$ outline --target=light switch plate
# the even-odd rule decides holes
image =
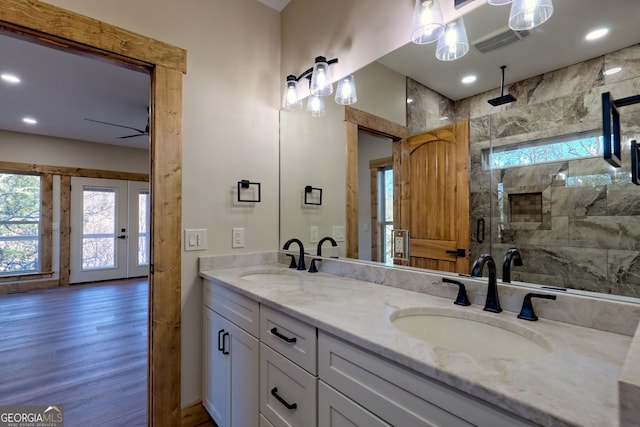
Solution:
[[[345,230],[344,226],[334,226],[333,229],[333,239],[337,242],[344,242],[345,240]]]
[[[184,251],[191,251],[206,250],[208,246],[207,237],[207,229],[184,229]]]
[[[309,242],[312,243],[317,243],[319,240],[319,230],[317,226],[310,226],[310,237]]]

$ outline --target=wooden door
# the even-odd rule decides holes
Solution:
[[[402,140],[396,153],[400,160],[397,170],[397,181],[399,189],[395,197],[399,222],[396,227],[410,230],[410,260],[407,265],[423,268],[469,274],[469,127],[468,120],[456,124],[406,138]]]

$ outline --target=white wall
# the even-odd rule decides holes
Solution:
[[[137,173],[149,173],[149,151],[119,146],[102,144],[48,137],[0,130],[0,160],[10,162],[37,164],[95,169]]]
[[[135,0],[88,1],[84,0],[49,0],[50,3],[179,47],[187,49],[187,72],[183,80],[183,228],[207,228],[209,250],[183,253],[182,270],[182,403],[187,405],[201,399],[201,281],[197,274],[197,256],[275,250],[278,246],[278,116],[280,89],[280,13],[254,0]],[[248,179],[262,183],[262,202],[250,207],[233,205],[233,191],[239,179]],[[244,227],[246,244],[244,249],[231,249],[231,227]]]

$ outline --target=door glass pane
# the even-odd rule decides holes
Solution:
[[[140,190],[138,197],[138,204],[139,208],[138,217],[138,265],[149,265],[149,235],[148,231],[149,227],[149,207],[150,199],[148,190]]]
[[[384,172],[384,195],[385,199],[384,204],[385,209],[384,216],[384,222],[393,222],[393,169],[386,169]]]
[[[82,251],[82,269],[111,268],[116,267],[116,192],[114,188],[97,188],[85,187],[83,193],[83,228]]]

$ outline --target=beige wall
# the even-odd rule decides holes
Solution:
[[[322,55],[329,59],[338,57],[339,63],[332,66],[333,80],[351,73],[361,68],[410,41],[410,30],[414,0],[389,1],[373,0],[351,0],[347,2],[343,0],[293,0],[282,12],[282,68],[281,85],[288,74],[298,75],[313,65],[314,57]]]
[[[10,162],[86,168],[90,169],[111,170],[136,173],[149,173],[149,150],[143,150],[111,145],[92,143],[4,131],[0,131],[0,150],[2,154],[0,160]]]
[[[197,256],[275,250],[278,245],[278,115],[280,88],[279,74],[280,56],[280,13],[254,0],[185,0],[181,1],[153,0],[88,2],[84,0],[51,0],[50,3],[182,48],[187,49],[187,73],[184,77],[183,106],[183,228],[207,228],[209,250],[183,253],[182,272],[182,404],[186,405],[201,399],[201,281],[197,274]],[[262,183],[262,202],[250,207],[233,205],[233,191],[239,179],[248,179]],[[245,227],[246,246],[242,249],[231,249],[231,227]]]

